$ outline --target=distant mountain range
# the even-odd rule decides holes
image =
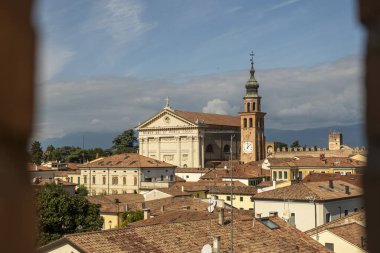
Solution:
[[[338,131],[343,133],[343,140],[344,144],[354,147],[359,146],[365,146],[364,125],[362,124],[354,124],[356,125],[342,126],[335,126],[319,128],[313,128],[301,130],[293,130],[265,129],[266,141],[277,141],[287,143],[289,146],[293,141],[298,140],[302,146],[309,146],[328,147],[328,133],[332,130]],[[69,134],[60,138],[54,138],[46,139],[41,143],[45,149],[48,145],[52,145],[56,147],[67,146],[77,146],[82,147],[84,136],[84,146],[86,149],[95,147],[108,148],[112,146],[112,140],[123,131],[118,132],[88,132],[86,133],[82,132]]]

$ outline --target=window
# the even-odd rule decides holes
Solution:
[[[326,213],[325,218],[325,223],[327,223],[331,221],[331,214],[330,213]]]
[[[188,159],[188,154],[182,154],[182,161],[187,161]]]
[[[231,199],[230,196],[227,196],[226,199],[228,201],[232,200]]]
[[[126,185],[126,177],[124,175],[123,180],[123,185]]]
[[[118,194],[118,191],[116,190],[112,190],[112,194]]]
[[[240,197],[240,202],[243,202],[243,197]]]
[[[245,128],[247,128],[247,119],[245,117],[243,121],[244,127]]]
[[[189,175],[186,175],[186,178],[189,178]]]
[[[223,149],[224,154],[225,153],[229,153],[230,151],[230,146],[229,145],[225,145]]]
[[[163,158],[164,161],[173,161],[174,157],[174,155],[164,155]]]
[[[288,179],[288,172],[286,170],[284,173],[284,179]]]
[[[118,177],[116,176],[112,176],[112,185],[117,185],[118,183]]]
[[[165,176],[161,175],[160,180],[163,181],[164,181],[164,177]]]
[[[104,185],[106,184],[106,176],[103,176],[102,179],[103,186]]]
[[[96,176],[92,176],[92,184],[96,184]]]
[[[249,126],[251,129],[253,125],[253,121],[252,118],[249,118]]]
[[[273,173],[273,181],[276,181],[277,179],[277,173],[275,170]]]
[[[252,110],[255,111],[256,110],[256,106],[254,102],[252,104]]]
[[[354,212],[357,212],[358,210],[358,208],[356,208],[355,207]]]
[[[279,173],[278,178],[281,179],[282,179],[282,171],[277,172]]]
[[[331,250],[332,251],[334,251],[334,243],[325,243],[325,247]]]
[[[246,107],[246,111],[249,112],[250,112],[250,103],[248,102]]]
[[[212,144],[208,144],[206,148],[206,153],[213,153],[213,148]]]
[[[86,183],[87,185],[87,176],[85,175],[83,176],[84,180],[83,179],[85,185]]]
[[[138,177],[134,176],[134,184],[136,187],[137,183],[137,178]]]
[[[73,177],[70,177],[70,182],[73,183]]]
[[[345,216],[347,216],[349,212],[347,211],[349,210],[345,210],[344,213]]]
[[[173,175],[170,175],[170,180],[171,182],[175,180],[174,179]]]

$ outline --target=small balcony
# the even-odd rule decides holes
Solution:
[[[152,189],[165,188],[169,188],[172,184],[173,186],[174,182],[168,181],[158,181],[152,182],[146,181],[142,181],[140,185],[140,189]]]

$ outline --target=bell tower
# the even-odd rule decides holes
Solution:
[[[254,67],[253,55],[254,57],[253,51],[250,55],[251,57],[250,62],[251,60],[250,78],[245,85],[246,89],[246,94],[243,99],[244,101],[244,111],[240,113],[241,123],[241,156],[240,160],[245,163],[252,161],[256,161],[261,160],[265,158],[265,148],[264,125],[264,117],[266,113],[261,111],[261,98],[258,94],[259,83],[257,81],[254,76],[255,72]]]

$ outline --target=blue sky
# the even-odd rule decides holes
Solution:
[[[184,110],[236,114],[241,108],[244,83],[248,79],[249,53],[254,50],[257,75],[263,97],[263,110],[268,112],[267,127],[289,129],[351,124],[361,122],[362,105],[360,84],[363,41],[362,31],[356,20],[355,1],[341,0],[301,0],[267,1],[159,0],[155,1],[117,0],[102,1],[98,0],[41,0],[36,7],[36,23],[39,30],[39,78],[38,105],[39,117],[36,123],[36,133],[40,138],[57,137],[76,131],[110,131],[121,130],[135,126],[160,110],[165,97],[170,96],[172,107]],[[322,110],[323,115],[317,113]]]

